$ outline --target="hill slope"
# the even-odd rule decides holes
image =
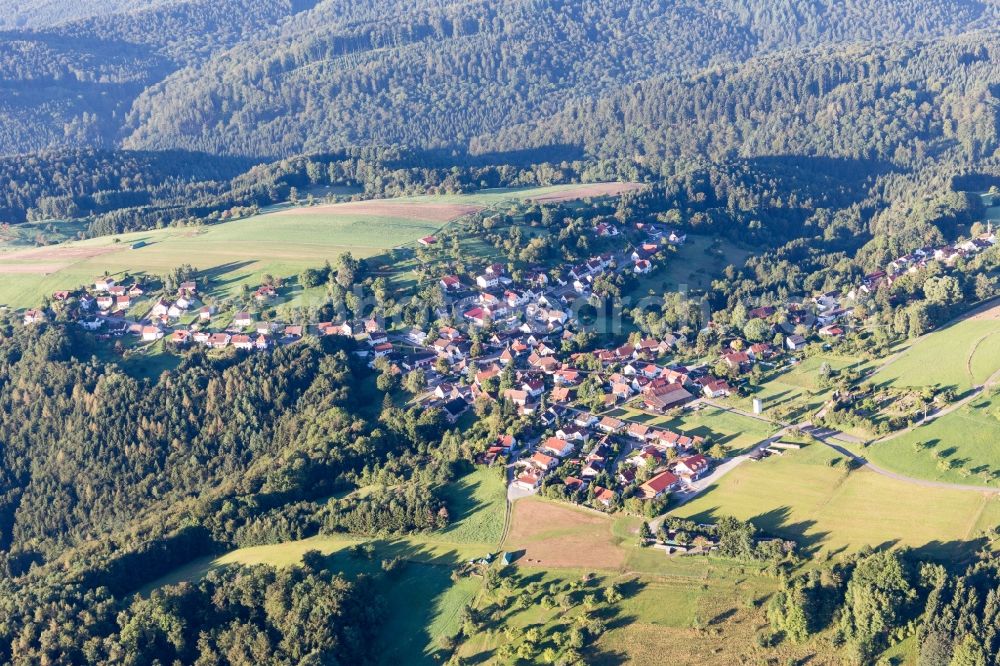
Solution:
[[[989,11],[982,3],[954,0],[935,4],[882,0],[842,3],[787,0],[780,2],[600,0],[583,6],[567,0],[480,2],[434,8],[432,2],[405,15],[395,12],[405,3],[394,3],[383,20],[330,24],[339,6],[328,2],[286,24],[279,36],[261,43],[242,44],[198,66],[184,69],[139,96],[130,115],[126,148],[178,148],[220,153],[278,155],[331,149],[362,143],[403,144],[427,147],[462,147],[475,135],[494,133],[513,124],[547,117],[572,99],[607,95],[621,86],[661,75],[692,71],[714,63],[741,62],[757,54],[807,44],[879,40],[950,34],[971,27]]]
[[[694,75],[652,78],[599,99],[573,101],[559,114],[477,139],[472,146],[478,152],[569,144],[582,146],[588,153],[604,159],[624,158],[650,162],[700,156],[712,160],[773,155],[803,155],[887,161],[902,166],[915,166],[925,158],[949,152],[966,162],[993,157],[1000,144],[1000,51],[994,47],[999,35],[994,31],[983,31],[934,41],[828,47],[760,56],[743,64],[707,69]]]

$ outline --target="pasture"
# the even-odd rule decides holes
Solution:
[[[753,522],[768,533],[795,540],[809,550],[821,552],[855,551],[864,546],[892,545],[913,547],[920,555],[941,560],[961,560],[974,552],[983,531],[1000,523],[1000,497],[977,492],[918,486],[883,476],[866,469],[848,470],[844,458],[824,445],[813,444],[803,449],[755,463],[745,462],[690,502],[671,511],[675,515],[699,521],[709,521],[721,515],[730,515]]]
[[[787,420],[808,418],[812,413],[820,409],[828,397],[829,390],[820,389],[820,368],[825,363],[837,372],[848,368],[861,369],[868,367],[869,363],[853,357],[840,356],[833,354],[816,354],[804,359],[789,369],[772,374],[746,397],[733,396],[723,402],[747,411],[751,410],[753,397],[762,400],[765,414]]]
[[[667,255],[664,266],[644,276],[640,276],[636,286],[628,294],[637,300],[647,296],[651,290],[657,299],[665,292],[684,288],[695,291],[704,291],[710,287],[712,280],[717,279],[728,265],[742,266],[750,255],[751,251],[738,247],[727,240],[706,236],[689,234],[686,243]]]
[[[935,386],[943,388],[952,387],[960,394],[984,383],[1000,369],[1000,305],[995,300],[970,315],[920,338],[884,366],[871,380],[877,384],[905,387]]]
[[[608,630],[587,652],[588,664],[659,663],[669,654],[671,663],[688,664],[704,663],[706,653],[719,663],[765,663],[773,660],[818,663],[836,663],[821,639],[796,646],[787,641],[772,647],[760,648],[755,636],[766,623],[764,608],[768,597],[777,589],[777,579],[763,575],[763,565],[703,557],[667,557],[662,550],[638,547],[637,538],[641,519],[625,515],[609,516],[544,499],[527,498],[516,501],[513,524],[505,549],[518,554],[517,573],[544,593],[553,590],[564,590],[586,581],[568,604],[542,604],[536,599],[525,608],[506,602],[491,632],[481,631],[461,646],[459,656],[475,663],[492,663],[501,644],[510,641],[517,643],[520,632],[538,627],[542,637],[538,650],[555,645],[549,638],[567,629],[579,611],[580,595],[596,594],[613,582],[620,584],[624,597],[616,604],[601,604],[590,613],[605,620]],[[494,596],[482,592],[475,601],[480,609],[493,608]]]
[[[994,394],[978,397],[966,405],[927,424],[887,440],[873,443],[864,451],[864,455],[876,465],[908,476],[942,482],[982,486],[996,486],[1000,478],[1000,397]]]

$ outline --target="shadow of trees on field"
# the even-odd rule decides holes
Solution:
[[[814,520],[803,520],[795,522],[791,520],[791,506],[781,506],[746,519],[765,535],[794,541],[803,554],[815,555],[831,533],[827,531],[819,531],[815,529],[818,523]],[[689,520],[700,523],[716,523],[724,516],[729,515],[719,505],[699,512],[689,517]],[[702,498],[710,495],[716,490],[712,485],[698,497]]]

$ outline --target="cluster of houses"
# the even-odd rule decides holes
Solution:
[[[696,452],[704,444],[703,439],[637,423],[628,423],[609,416],[598,418],[586,412],[576,412],[565,419],[552,435],[540,441],[516,463],[518,471],[513,484],[526,492],[540,487],[548,477],[565,465],[567,473],[555,475],[570,493],[590,492],[592,486],[594,501],[608,508],[616,497],[628,495],[644,500],[658,499],[700,478],[711,469],[708,457]],[[509,455],[516,445],[512,437],[505,436],[489,449],[486,460],[499,455]],[[611,480],[610,487],[597,485],[596,480],[603,475]]]
[[[955,266],[960,260],[972,257],[994,246],[997,240],[991,222],[987,231],[974,238],[958,243],[936,247],[926,246],[890,261],[884,270],[877,271],[864,276],[861,285],[848,296],[854,298],[860,293],[871,293],[882,287],[890,287],[897,279],[906,274],[914,274],[925,268],[929,262],[934,261],[949,267]]]
[[[118,337],[131,333],[144,342],[154,342],[164,339],[179,349],[196,343],[212,349],[221,349],[231,346],[237,349],[248,351],[269,349],[273,344],[298,340],[303,336],[305,326],[257,321],[247,312],[237,312],[224,330],[212,330],[211,325],[217,317],[215,308],[200,301],[198,284],[193,281],[182,281],[172,298],[159,297],[154,301],[145,299],[146,289],[141,280],[132,280],[127,284],[120,284],[114,276],[100,276],[84,289],[55,291],[52,300],[59,303],[75,302],[70,314],[81,327],[97,334],[98,339]],[[277,297],[277,290],[272,285],[263,285],[253,292],[254,301],[263,304]],[[49,314],[43,309],[30,309],[23,314],[24,325],[35,324],[46,320]],[[134,315],[138,306],[149,304],[149,309],[141,316]],[[191,319],[188,325],[180,324],[181,319]]]

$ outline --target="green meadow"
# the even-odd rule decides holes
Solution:
[[[864,546],[895,545],[912,547],[928,557],[942,560],[966,558],[978,547],[976,540],[984,531],[1000,523],[1000,497],[977,492],[918,486],[881,475],[865,468],[849,470],[844,458],[826,446],[813,444],[802,449],[754,463],[743,463],[693,500],[672,511],[674,515],[707,522],[719,516],[730,515],[753,522],[768,533],[795,540],[810,550],[820,552],[854,551]]]
[[[59,289],[69,289],[92,283],[94,277],[103,274],[138,273],[161,275],[183,264],[189,264],[204,272],[214,283],[213,295],[220,298],[237,294],[243,285],[259,286],[263,274],[288,277],[310,267],[319,267],[347,250],[359,257],[369,257],[434,232],[440,225],[430,222],[377,216],[268,213],[246,219],[199,227],[171,228],[103,237],[46,248],[51,256],[35,252],[29,260],[0,257],[0,303],[16,308],[38,305],[42,298]],[[138,241],[145,242],[145,247],[129,249]]]
[[[964,406],[929,423],[896,437],[870,445],[863,453],[876,465],[908,476],[942,482],[983,486],[994,486],[1000,479],[1000,398],[994,394],[979,397]]]
[[[809,356],[791,368],[771,375],[759,385],[753,388],[751,394],[746,397],[733,396],[722,402],[746,411],[751,411],[753,397],[763,400],[764,415],[787,421],[801,419],[808,419],[811,414],[820,409],[829,396],[829,390],[820,388],[819,369],[826,362],[835,372],[850,368],[860,369],[867,366],[868,362],[852,357],[823,353]]]
[[[952,386],[959,394],[982,384],[1000,369],[1000,320],[987,317],[970,317],[951,324],[917,340],[871,378],[876,384],[909,387],[933,386],[943,388]]]

